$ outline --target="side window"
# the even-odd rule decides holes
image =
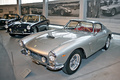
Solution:
[[[47,19],[43,16],[40,16],[40,21],[43,21]]]
[[[99,24],[94,24],[94,32],[97,33],[101,31],[102,30],[102,26]]]

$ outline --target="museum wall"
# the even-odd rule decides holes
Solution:
[[[0,17],[1,17],[5,14],[13,14],[11,13],[16,14],[17,12],[17,5],[0,5]]]

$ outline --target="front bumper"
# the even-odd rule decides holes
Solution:
[[[7,25],[2,25],[1,27],[0,25],[0,29],[6,29],[5,26]]]
[[[59,70],[63,68],[64,66],[65,65],[55,62],[54,63],[50,61],[48,61],[46,57],[42,55],[35,53],[31,51],[30,50],[29,54],[27,49],[24,49],[20,52],[25,55],[29,55],[30,57],[35,63],[44,65],[44,67],[45,65],[47,69],[54,70]],[[42,60],[43,56],[46,60],[45,61],[44,63]]]
[[[110,14],[111,12],[111,10],[102,10],[102,13]]]
[[[20,35],[28,35],[33,33],[29,30],[29,31],[26,29],[16,29],[14,30],[10,28],[8,28],[7,32],[11,34]]]
[[[72,10],[65,10],[65,13],[69,13],[68,14],[72,13]]]

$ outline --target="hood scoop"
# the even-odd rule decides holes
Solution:
[[[53,38],[55,38],[52,33],[53,32],[48,32],[47,38],[55,39]]]

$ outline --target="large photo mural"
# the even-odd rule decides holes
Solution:
[[[110,19],[108,18],[115,19],[120,19],[120,0],[87,0],[87,18],[105,18]],[[56,16],[71,17],[79,17],[79,13],[80,3],[79,1],[81,0],[60,0],[58,1],[49,1],[48,4],[48,16]],[[22,15],[27,14],[42,14],[43,8],[43,3],[41,2],[37,3],[32,3],[26,4],[22,4],[21,9]]]
[[[90,18],[109,18],[116,19],[120,19],[120,0],[88,0],[87,3],[87,17]]]
[[[21,13],[22,15],[29,14],[42,14],[43,8],[43,7],[42,3],[31,3],[27,4],[22,4],[21,9]]]
[[[48,7],[49,5],[48,10],[48,15],[51,16],[60,16],[73,17],[79,17],[79,1],[71,1],[73,2],[69,1],[65,2],[66,1],[62,2],[58,2],[60,1],[56,2],[58,1],[54,2],[49,2]]]

